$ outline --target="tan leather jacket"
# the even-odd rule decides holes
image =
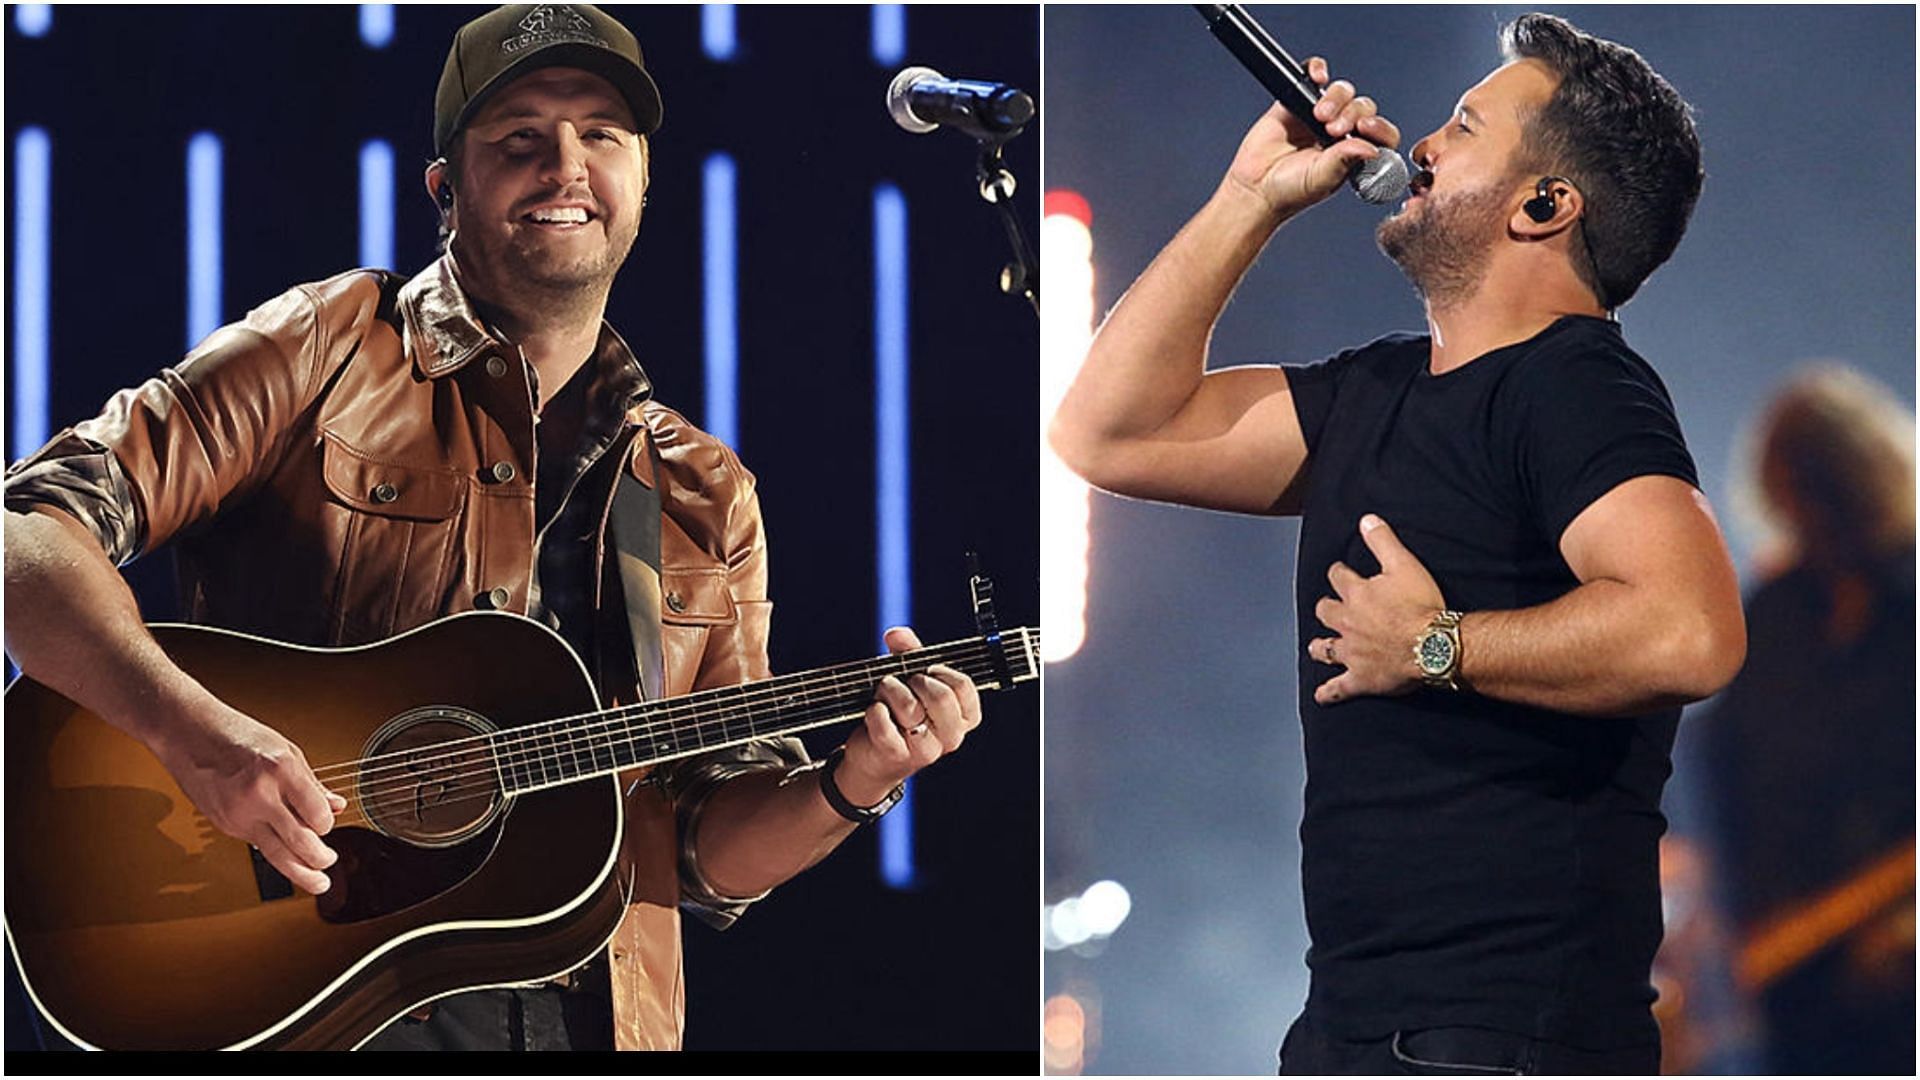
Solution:
[[[175,368],[114,397],[99,416],[75,426],[9,472],[7,502],[54,502],[89,523],[118,562],[175,540],[188,619],[316,646],[376,641],[443,616],[483,606],[525,613],[534,556],[534,426],[526,366],[516,347],[495,341],[476,318],[445,258],[396,291],[380,271],[356,271],[290,290],[214,334]],[[657,448],[661,472],[655,478],[640,438],[624,466],[662,495],[662,645],[668,695],[768,677],[766,551],[752,477],[728,448],[671,410],[638,400],[627,416]],[[792,759],[761,748],[664,785],[630,785],[622,874],[634,874],[634,899],[610,946],[616,1037],[619,1048],[678,1048],[684,1005],[677,904],[682,898],[674,803],[685,815],[714,782],[743,769]],[[81,497],[90,485],[123,491],[117,506]],[[609,328],[599,348],[630,352]]]

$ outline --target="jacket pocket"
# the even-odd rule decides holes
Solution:
[[[331,636],[337,644],[355,644],[382,639],[411,629],[447,613],[447,590],[453,575],[459,515],[466,498],[466,478],[453,470],[393,460],[358,449],[330,430],[323,434],[323,477],[341,524],[331,532],[339,538]]]
[[[670,696],[687,693],[698,687],[713,685],[702,678],[710,643],[718,635],[717,645],[725,646],[725,640],[740,618],[729,586],[725,566],[666,566],[661,576],[662,645],[666,667],[667,691]]]
[[[730,624],[737,620],[738,615],[727,579],[727,570],[723,567],[716,566],[708,568],[666,567],[662,573],[662,618],[664,622],[690,626],[709,626]]]

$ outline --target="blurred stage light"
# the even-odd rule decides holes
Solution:
[[[703,199],[704,388],[705,396],[702,422],[707,431],[737,452],[741,449],[737,410],[738,334],[737,291],[737,218],[736,165],[729,154],[713,153],[706,159],[703,174]]]
[[[1045,1071],[1051,1075],[1078,1075],[1085,1064],[1086,1036],[1086,1011],[1075,998],[1068,994],[1058,994],[1045,1003],[1043,1014],[1043,1054]]]
[[[870,35],[870,50],[875,63],[884,66],[899,64],[904,57],[906,45],[905,8],[903,4],[871,4]]]
[[[394,33],[395,20],[394,7],[391,3],[365,3],[359,5],[359,32],[364,43],[370,48],[381,49],[391,43]]]
[[[1108,879],[1094,884],[1078,896],[1067,898],[1054,905],[1044,905],[1042,911],[1042,945],[1046,951],[1074,950],[1085,955],[1096,955],[1129,915],[1131,908],[1130,894],[1118,883]]]
[[[1089,205],[1076,192],[1056,190],[1045,193],[1041,246],[1046,253],[1049,287],[1043,302],[1041,334],[1042,424],[1050,419],[1083,359],[1092,336],[1095,299]],[[1086,484],[1064,466],[1043,441],[1041,468],[1042,593],[1041,618],[1048,631],[1042,646],[1042,660],[1056,663],[1073,656],[1084,642],[1089,545],[1089,492]]]
[[[15,9],[16,28],[23,36],[35,38],[43,37],[50,31],[53,19],[52,4],[20,4]]]
[[[1089,887],[1082,895],[1080,905],[1080,916],[1091,936],[1111,936],[1125,920],[1131,910],[1131,899],[1126,889],[1118,883],[1110,880],[1103,880]]]
[[[1047,922],[1047,929],[1060,948],[1068,948],[1085,943],[1092,935],[1081,916],[1079,898],[1074,897],[1053,906]]]
[[[214,332],[222,323],[222,188],[223,152],[221,139],[208,131],[195,134],[189,142],[187,158],[187,215],[188,249],[187,347],[188,351]]]
[[[734,59],[737,49],[735,10],[733,4],[703,4],[701,14],[701,37],[703,51],[710,60],[727,61]]]
[[[394,269],[394,229],[395,197],[394,157],[391,144],[375,138],[363,144],[360,155],[360,233],[359,266]]]
[[[878,565],[879,635],[892,626],[912,624],[909,353],[910,332],[908,219],[904,196],[896,185],[882,182],[873,193],[876,513]],[[903,799],[878,823],[882,878],[893,889],[908,889],[916,883],[912,828],[914,783],[908,780]]]
[[[14,307],[11,342],[13,367],[6,391],[11,400],[11,455],[16,459],[29,455],[47,441],[50,367],[50,294],[51,154],[50,137],[43,127],[26,127],[17,134],[13,158],[14,242],[12,277]]]

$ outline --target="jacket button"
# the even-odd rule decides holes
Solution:
[[[505,587],[496,587],[489,591],[481,594],[476,601],[476,607],[481,609],[504,610],[509,602],[510,594]]]
[[[671,591],[666,594],[666,602],[668,607],[675,613],[684,613],[686,606],[685,602],[681,595],[676,591]]]
[[[503,483],[513,480],[515,474],[515,469],[511,463],[503,461],[495,464],[491,467],[490,472],[495,481]]]
[[[504,376],[508,369],[506,361],[497,355],[489,357],[486,363],[486,370],[490,376],[497,378]]]
[[[374,502],[383,504],[393,502],[398,496],[397,488],[389,483],[380,483],[371,490],[371,497]]]

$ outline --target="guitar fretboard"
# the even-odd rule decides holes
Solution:
[[[1039,630],[1021,627],[990,637],[981,637],[739,685],[496,732],[488,737],[503,785],[509,794],[525,793],[764,738],[777,737],[859,717],[874,699],[875,688],[888,675],[904,679],[937,664],[963,671],[984,691],[1035,679],[1039,672]]]

